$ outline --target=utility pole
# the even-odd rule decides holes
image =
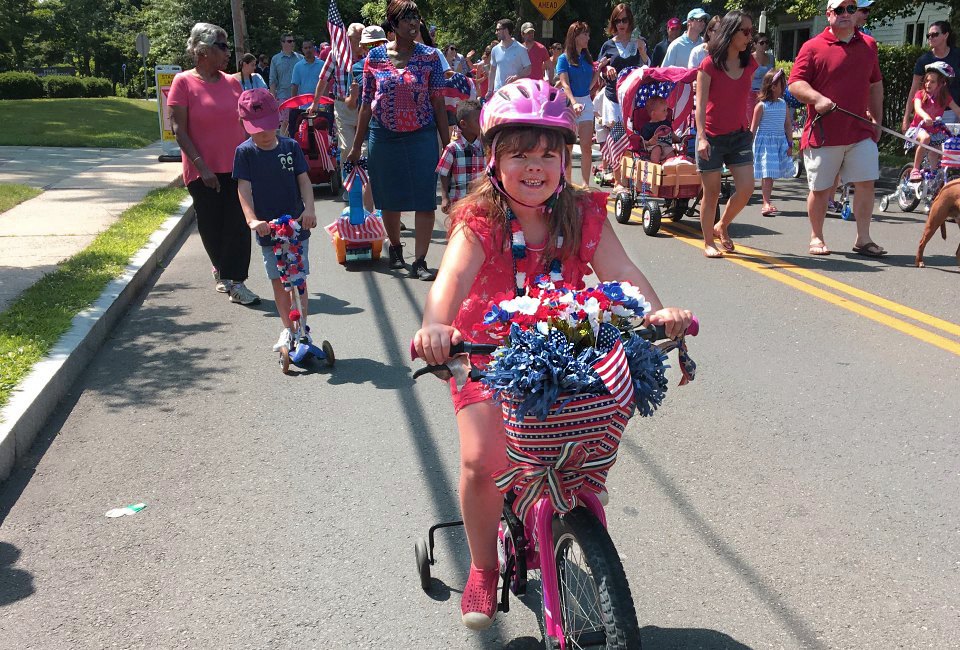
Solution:
[[[246,29],[242,0],[231,0],[232,19],[234,39],[234,52],[237,69],[239,70],[241,65],[240,60],[242,56],[247,50],[245,43]]]

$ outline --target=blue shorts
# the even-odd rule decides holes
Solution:
[[[708,134],[706,138],[710,146],[710,159],[704,159],[697,155],[696,164],[699,172],[721,172],[724,165],[729,169],[740,166],[753,165],[753,133],[748,130],[741,130],[726,134],[713,136]]]
[[[271,246],[262,246],[261,249],[265,268],[268,279],[273,280],[277,280],[281,278],[281,274],[277,266],[276,257]],[[302,246],[303,271],[305,276],[309,276],[309,256],[308,258],[310,237],[301,242]]]

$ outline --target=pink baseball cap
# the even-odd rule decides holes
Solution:
[[[274,96],[266,88],[259,88],[244,91],[240,96],[238,104],[239,116],[247,133],[256,133],[278,129],[280,124],[279,109],[279,104]]]
[[[666,25],[668,29],[673,29],[681,27],[682,25],[681,21],[676,17],[672,17],[667,21]]]

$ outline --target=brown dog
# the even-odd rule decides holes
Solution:
[[[937,195],[932,204],[919,245],[914,265],[921,268],[925,266],[923,259],[924,248],[939,227],[942,237],[946,240],[946,229],[945,222],[952,217],[960,226],[960,179],[947,183]],[[960,245],[955,254],[960,266]]]

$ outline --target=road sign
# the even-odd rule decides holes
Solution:
[[[161,162],[179,160],[180,152],[172,126],[170,109],[167,105],[167,97],[174,78],[177,73],[181,71],[181,67],[176,65],[156,65],[155,70],[155,77],[158,96],[158,106],[162,146]]]
[[[139,33],[136,37],[135,42],[135,46],[138,53],[145,58],[148,56],[150,48],[150,42],[148,36],[144,33]]]
[[[541,37],[544,39],[552,39],[554,35],[553,30],[553,20],[544,20],[542,22]]]
[[[531,3],[536,7],[538,11],[546,20],[550,20],[565,3],[566,0],[531,0]]]

